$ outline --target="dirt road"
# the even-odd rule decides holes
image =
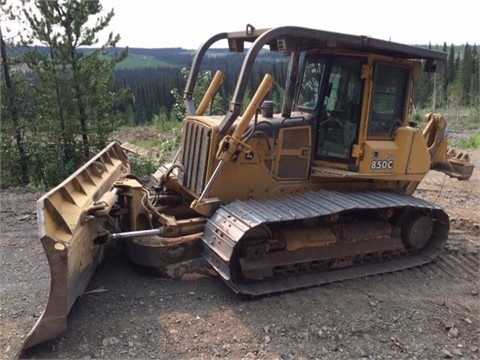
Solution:
[[[477,169],[468,183],[453,180],[432,171],[419,187],[416,195],[443,206],[451,217],[452,229],[445,253],[432,264],[411,270],[347,281],[290,293],[253,299],[236,295],[200,260],[169,268],[168,275],[144,270],[131,264],[118,252],[110,253],[94,276],[85,295],[78,299],[70,314],[68,329],[64,336],[33,348],[24,354],[24,358],[77,359],[208,359],[217,358],[240,359],[426,359],[456,358],[478,359],[480,339],[480,260],[480,151],[471,155]],[[35,201],[41,194],[23,189],[1,190],[0,286],[1,294],[0,317],[0,359],[14,359],[25,336],[43,310],[48,296],[49,280],[48,266],[37,238]]]

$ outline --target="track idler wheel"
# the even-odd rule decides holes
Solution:
[[[433,226],[434,222],[432,218],[425,214],[417,212],[409,215],[404,220],[402,225],[401,236],[403,242],[407,248],[413,248],[418,250],[423,248],[431,237],[433,230]]]

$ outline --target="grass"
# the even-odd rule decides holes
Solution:
[[[463,138],[457,139],[453,141],[453,145],[461,149],[476,149],[474,150],[480,149],[480,133],[476,134],[473,134],[466,138]]]
[[[153,148],[161,146],[167,141],[177,138],[180,134],[182,123],[175,121],[166,121],[162,122],[157,122],[153,124],[137,126],[123,126],[113,133],[112,137],[123,142],[128,142],[140,147],[149,148]]]
[[[475,107],[459,109],[452,109],[444,114],[447,121],[447,127],[451,132],[455,134],[452,138],[451,142],[454,147],[467,150],[470,149],[475,150],[480,148],[480,106],[475,106]]]
[[[480,131],[480,105],[475,107],[458,109],[449,109],[444,112],[440,111],[445,118],[446,119],[448,128],[454,131],[461,131],[474,130]]]
[[[467,108],[460,108],[456,109],[452,108],[447,109],[443,109],[436,111],[443,115],[447,123],[447,130],[449,134],[449,142],[452,147],[466,150],[470,149],[475,150],[480,149],[480,105]],[[413,115],[414,120],[422,127],[425,125],[424,118],[424,114],[431,112],[431,110],[425,109],[415,111]]]

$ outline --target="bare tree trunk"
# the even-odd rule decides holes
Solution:
[[[19,152],[20,156],[20,162],[22,182],[27,185],[29,179],[28,166],[28,161],[23,141],[22,129],[19,125],[18,118],[18,113],[15,101],[13,92],[14,90],[10,75],[10,71],[6,51],[6,45],[4,41],[2,32],[0,26],[0,45],[4,76],[7,90],[8,106],[14,127],[14,134],[17,148]]]

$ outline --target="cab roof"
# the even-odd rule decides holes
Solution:
[[[271,51],[291,52],[292,51],[305,51],[311,49],[343,50],[364,53],[371,53],[407,59],[416,59],[433,61],[445,61],[448,55],[444,52],[417,46],[403,44],[374,38],[362,35],[353,35],[295,26],[288,26],[265,29],[256,29],[251,25],[247,25],[245,31],[232,32],[227,33],[227,37],[230,51],[237,52],[244,52],[244,43],[254,43],[259,42],[269,46]]]

